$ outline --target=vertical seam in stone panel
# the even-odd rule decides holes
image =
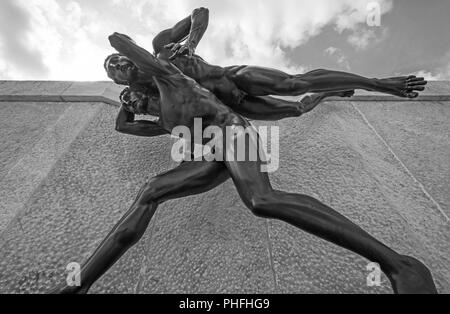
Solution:
[[[272,271],[274,284],[276,293],[279,293],[279,288],[276,274],[273,257],[273,250],[270,236],[269,227],[269,223],[268,219],[265,219],[266,232],[268,247],[268,255],[269,259],[270,267]]]
[[[365,123],[372,131],[382,142],[383,144],[389,151],[406,172],[413,180],[417,184],[424,194],[435,206],[445,219],[449,223],[450,219],[443,210],[439,204],[429,193],[425,188],[423,184],[415,177],[407,167],[395,153],[393,150],[383,137],[378,133],[374,127],[368,120],[364,114],[359,110],[353,102],[351,102],[352,107],[355,109],[362,118]]]

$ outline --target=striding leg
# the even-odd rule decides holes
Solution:
[[[361,89],[389,94],[400,97],[414,98],[418,96],[418,92],[424,90],[427,83],[422,77],[410,76],[393,77],[383,79],[369,78],[345,72],[320,69],[303,74],[295,75],[291,75],[275,69],[252,66],[236,67],[236,72],[230,71],[230,77],[236,84],[242,90],[253,96],[277,95],[284,96],[295,96],[307,93],[313,93],[348,90]]]
[[[144,233],[159,204],[169,200],[206,192],[225,182],[229,177],[228,172],[224,164],[219,162],[204,162],[184,162],[174,169],[150,179],[141,189],[135,201],[131,207],[102,242],[93,254],[82,267],[81,272],[81,287],[68,287],[64,286],[54,289],[53,293],[87,293],[93,283],[99,278],[130,248],[137,243]]]
[[[311,197],[304,195],[275,190],[272,187],[267,173],[261,172],[261,163],[257,161],[235,161],[227,159],[226,164],[238,192],[246,206],[257,216],[281,220],[360,255],[371,261],[379,263],[382,269],[389,278],[396,293],[437,293],[431,274],[425,265],[412,257],[402,256],[373,237],[354,223],[330,207]],[[253,134],[248,142],[247,149],[258,151],[258,134]],[[247,126],[244,121],[241,125]]]

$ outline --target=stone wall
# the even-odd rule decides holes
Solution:
[[[171,137],[141,138],[119,134],[113,130],[117,108],[113,106],[119,89],[107,83],[33,82],[0,82],[0,293],[28,293],[45,292],[64,279],[65,266],[70,262],[83,263],[128,208],[146,179],[177,166],[170,158]],[[417,101],[400,101],[363,94],[353,101],[329,101],[304,117],[273,123],[280,126],[280,170],[270,176],[275,188],[311,195],[332,207],[399,252],[421,258],[433,272],[440,292],[450,292],[449,246],[450,184],[450,99],[444,97],[450,89],[447,81],[430,85],[430,93]],[[254,217],[240,200],[231,181],[208,193],[166,203],[160,207],[142,240],[121,259],[91,290],[98,293],[392,293],[389,283],[384,276],[381,287],[366,287],[367,260],[281,222]],[[33,100],[40,93],[46,97]]]

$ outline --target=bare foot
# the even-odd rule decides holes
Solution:
[[[407,256],[403,256],[401,263],[402,265],[397,273],[389,276],[395,293],[398,294],[436,294],[438,293],[431,274],[428,268],[421,262],[414,258]]]
[[[80,288],[82,287],[70,287],[66,285],[61,285],[57,287],[48,292],[48,294],[87,294],[88,291],[85,289]]]
[[[415,98],[419,96],[419,91],[425,90],[425,86],[428,82],[422,77],[410,76],[405,76],[401,77],[395,77],[377,80],[380,86],[380,91],[393,95],[405,98]]]

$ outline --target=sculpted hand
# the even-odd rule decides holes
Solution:
[[[169,59],[172,60],[177,56],[180,55],[188,55],[190,58],[195,53],[195,49],[188,41],[184,44],[176,43],[172,43],[165,46],[164,47],[164,48],[169,49],[173,52]]]

